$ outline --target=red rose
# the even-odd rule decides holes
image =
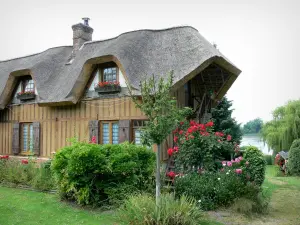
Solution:
[[[183,134],[183,130],[180,130],[179,133],[181,136]]]
[[[171,156],[172,156],[173,152],[173,149],[171,148],[170,147],[167,151],[168,155]]]
[[[172,149],[176,152],[178,152],[179,148],[180,147],[176,146]]]
[[[232,136],[231,135],[227,135],[227,141],[231,141],[232,140]]]
[[[211,121],[208,122],[204,125],[207,127],[211,127],[215,124]]]
[[[174,171],[171,171],[167,173],[167,176],[173,179],[174,179],[176,175]]]
[[[174,142],[176,143],[178,141],[178,137],[176,136],[174,136]]]

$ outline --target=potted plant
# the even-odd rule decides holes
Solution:
[[[99,82],[95,87],[95,91],[99,93],[99,94],[108,93],[117,93],[121,91],[120,83],[116,81],[114,82]]]
[[[21,101],[35,99],[36,96],[34,91],[21,91],[23,92],[19,92],[17,95],[17,98],[21,100]]]

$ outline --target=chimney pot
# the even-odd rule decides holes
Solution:
[[[84,25],[89,26],[89,22],[90,18],[86,17],[82,18],[83,22],[84,20]]]

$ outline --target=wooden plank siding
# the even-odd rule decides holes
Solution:
[[[40,157],[50,157],[51,153],[62,147],[70,144],[65,139],[77,136],[80,141],[88,141],[89,133],[88,122],[91,120],[112,120],[116,121],[129,119],[134,120],[146,119],[139,109],[137,109],[132,101],[129,97],[122,97],[120,98],[100,99],[88,101],[83,101],[75,105],[71,106],[41,107],[36,104],[25,104],[12,106],[0,111],[0,155],[8,154],[12,155],[12,129],[14,121],[22,123],[29,122],[41,122],[41,135],[40,144],[41,148]]]

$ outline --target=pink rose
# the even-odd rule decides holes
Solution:
[[[232,166],[232,162],[228,161],[227,164],[227,166],[231,167]]]
[[[242,174],[242,169],[237,169],[234,171],[238,174]]]

